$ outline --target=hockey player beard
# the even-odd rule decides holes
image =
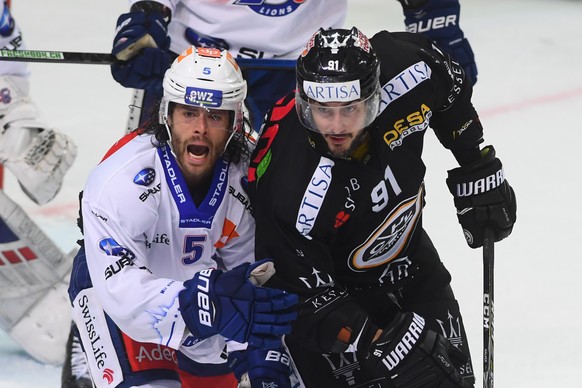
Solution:
[[[366,142],[368,138],[366,129],[362,129],[357,133],[325,134],[321,134],[327,144],[327,146],[331,155],[336,158],[347,159],[352,156],[353,152]]]

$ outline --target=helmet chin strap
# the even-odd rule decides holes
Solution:
[[[169,125],[167,116],[163,116],[164,125],[166,129],[168,135],[168,139],[167,144],[170,150],[170,151],[173,155],[173,156],[177,158],[177,156],[174,151],[172,147],[172,137],[171,130]]]
[[[225,153],[227,149],[229,144],[233,137],[235,133],[235,130],[233,130],[227,140],[224,147],[223,151],[221,152],[221,156]]]

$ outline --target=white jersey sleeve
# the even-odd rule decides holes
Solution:
[[[205,348],[220,349],[225,345],[219,335],[198,343],[195,338],[186,340],[189,334],[179,310],[178,294],[184,288],[183,283],[202,269],[219,267],[215,258],[220,257],[228,268],[254,259],[254,221],[247,204],[249,199],[240,200],[236,194],[245,169],[222,161],[216,167],[212,184],[206,199],[199,206],[195,206],[183,182],[183,178],[169,149],[153,147],[151,135],[141,135],[136,137],[106,158],[91,174],[83,194],[82,209],[87,264],[99,303],[121,330],[135,340],[160,344],[184,351],[200,362],[207,362],[204,343],[211,343]],[[189,344],[187,350],[180,346],[185,343]]]
[[[179,53],[191,45],[202,46],[212,46],[228,49],[235,57],[265,59],[296,59],[313,33],[320,28],[342,28],[347,11],[347,0],[306,0],[302,1],[290,0],[189,0],[182,1],[169,0],[157,0],[172,10],[172,18],[169,28],[171,40],[171,51]],[[140,0],[130,0],[131,5]]]

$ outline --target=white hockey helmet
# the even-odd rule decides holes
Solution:
[[[175,59],[170,68],[166,71],[163,81],[163,95],[159,112],[159,124],[166,124],[169,112],[170,103],[203,107],[203,108],[234,111],[234,117],[232,129],[235,132],[243,129],[243,104],[247,91],[247,86],[240,69],[229,51],[212,48],[199,48],[192,46]]]

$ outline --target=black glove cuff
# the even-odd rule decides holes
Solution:
[[[421,7],[425,5],[428,1],[429,0],[398,0],[401,4],[403,8],[403,10],[407,11],[412,10],[416,10]]]
[[[501,161],[495,157],[495,149],[491,146],[487,146],[482,151],[484,154],[481,159],[475,162],[449,171],[448,174],[447,184],[451,193],[455,199],[474,196],[493,190],[502,185],[505,179]]]

